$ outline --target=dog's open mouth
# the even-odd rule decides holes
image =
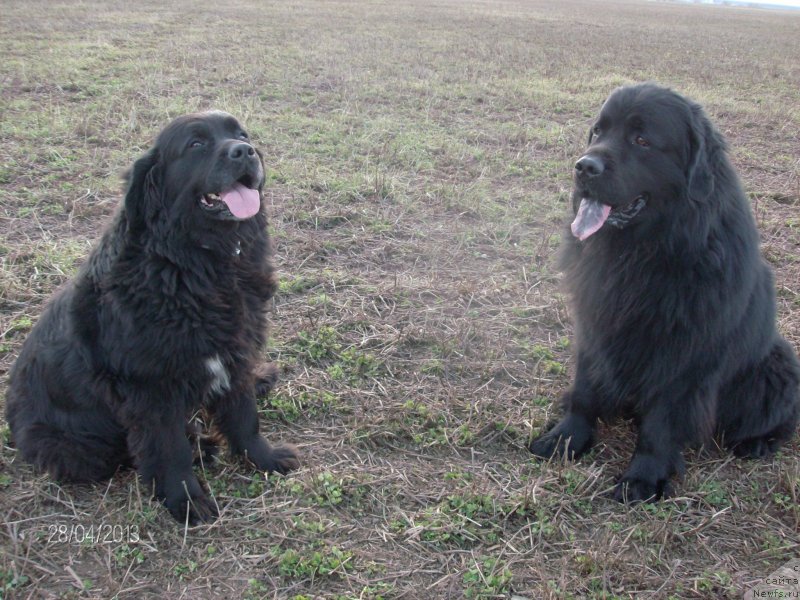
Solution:
[[[647,201],[646,195],[640,195],[627,205],[614,208],[597,200],[590,198],[582,198],[577,214],[571,225],[572,234],[582,241],[596,232],[606,223],[620,229],[624,228],[644,207]]]
[[[200,197],[200,206],[205,210],[225,218],[229,212],[234,219],[247,219],[258,213],[260,208],[260,196],[258,190],[249,188],[242,184],[237,182],[229,190],[219,193],[207,193]]]

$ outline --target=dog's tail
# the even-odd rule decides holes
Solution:
[[[124,435],[114,441],[104,438],[73,434],[46,423],[34,422],[19,436],[15,435],[15,443],[24,459],[32,464],[39,470],[48,472],[53,479],[63,482],[85,483],[109,478],[120,468],[131,464]]]

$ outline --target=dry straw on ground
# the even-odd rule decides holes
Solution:
[[[800,14],[641,2],[313,2],[7,2],[0,20],[0,337],[0,395],[10,366],[47,296],[75,270],[119,198],[120,175],[170,117],[193,109],[221,108],[240,116],[266,155],[270,178],[267,196],[281,278],[267,355],[282,366],[282,385],[261,406],[266,435],[299,444],[306,466],[295,475],[265,478],[227,460],[206,466],[204,475],[223,514],[215,525],[187,530],[177,528],[163,508],[148,499],[131,472],[94,486],[57,486],[19,461],[4,432],[0,460],[0,594],[16,598],[733,598],[800,552],[798,441],[766,462],[741,462],[715,451],[688,454],[688,474],[674,499],[652,506],[625,508],[606,497],[627,458],[633,434],[626,423],[604,428],[596,451],[576,465],[532,462],[524,444],[552,415],[571,374],[571,323],[551,260],[566,218],[571,166],[601,101],[615,85],[652,78],[702,101],[725,134],[758,218],[765,253],[776,271],[781,331],[800,347],[800,142],[796,133],[800,124]]]

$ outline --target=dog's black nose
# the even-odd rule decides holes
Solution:
[[[244,142],[240,142],[231,145],[228,150],[228,157],[234,161],[243,160],[256,154],[255,149],[250,145]]]
[[[576,162],[575,167],[578,174],[587,177],[595,177],[601,174],[604,170],[604,163],[598,158],[591,155],[585,155]]]

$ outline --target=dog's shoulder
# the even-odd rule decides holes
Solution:
[[[90,254],[78,273],[77,279],[87,281],[98,286],[112,270],[123,251],[129,238],[129,226],[124,207],[120,206],[109,223],[104,230],[99,241],[95,245]]]

